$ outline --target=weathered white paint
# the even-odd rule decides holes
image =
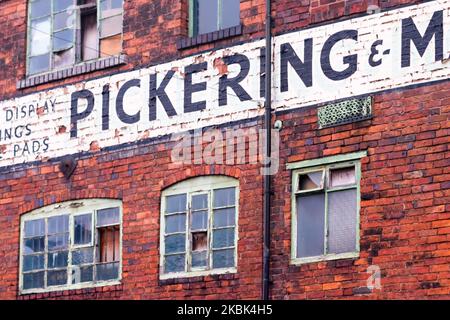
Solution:
[[[263,100],[260,96],[260,51],[265,42],[261,40],[174,61],[164,64],[36,93],[0,102],[0,167],[60,156],[89,150],[92,142],[102,148],[182,131],[263,115]],[[439,0],[353,19],[341,22],[285,34],[274,38],[274,54],[273,109],[286,110],[384,90],[450,78],[450,72],[450,0]],[[444,17],[444,59],[435,62],[433,38],[422,58],[413,45],[411,45],[411,67],[401,68],[401,37],[402,19],[412,17],[419,30],[423,35],[434,12],[443,9]],[[249,75],[240,83],[253,100],[242,102],[229,87],[227,105],[219,106],[218,85],[221,72],[216,66],[222,57],[238,54],[244,54],[250,61]],[[285,93],[280,91],[280,45],[288,42],[302,61],[304,40],[308,38],[313,38],[313,86],[307,87],[289,65],[289,90]],[[351,54],[358,54],[357,71],[346,80],[332,81],[323,74],[320,62],[320,53],[324,43],[332,34],[347,29],[358,29],[358,41],[346,40],[336,43],[331,53],[331,63],[334,69],[344,70],[343,58]],[[150,74],[158,73],[158,84],[169,70],[177,71],[166,90],[177,112],[176,116],[168,117],[158,99],[157,104],[157,120],[149,121],[148,98]],[[193,83],[207,81],[207,90],[193,94],[193,101],[206,100],[206,110],[184,113],[184,70],[186,66],[203,61],[208,63],[208,70],[193,75]],[[71,93],[87,88],[95,94],[95,106],[93,112],[85,119],[79,121],[77,137],[70,138]],[[126,94],[124,100],[125,111],[130,115],[140,111],[140,121],[134,124],[126,124],[120,121],[115,110],[115,101],[119,88],[130,79],[141,79],[141,88],[131,88]],[[102,131],[102,89],[105,84],[111,85],[109,130]],[[383,62],[380,66],[372,67],[368,64],[372,43],[381,38],[384,44],[377,48],[381,52],[390,48],[390,54],[382,56]],[[32,112],[22,118],[6,121],[12,110],[16,110],[29,105],[40,106],[39,112]],[[23,135],[5,139],[5,130],[14,130],[27,124],[28,128]],[[240,72],[238,65],[231,65],[228,69],[229,78]],[[31,150],[33,143],[41,149],[36,152],[22,152],[26,143]],[[48,109],[41,109],[47,103]],[[84,110],[81,103],[78,110]]]

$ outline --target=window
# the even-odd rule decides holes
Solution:
[[[182,182],[164,191],[162,196],[161,217],[161,277],[166,278],[213,273],[233,272],[236,266],[237,234],[238,190],[237,179],[221,176],[209,176],[190,179]]]
[[[85,61],[120,54],[122,50],[122,38],[123,0],[29,0],[29,10],[28,33],[29,37],[27,73],[31,75],[64,68]]]
[[[240,0],[190,0],[190,12],[191,30],[190,35],[195,36],[220,30],[236,26],[240,24]]]
[[[38,292],[80,288],[85,287],[109,284],[120,280],[121,260],[121,237],[120,233],[121,219],[121,206],[120,201],[108,200],[81,200],[76,202],[69,202],[48,206],[30,213],[23,216],[21,222],[21,271],[20,288],[22,293]]]
[[[360,164],[358,160],[302,168],[294,171],[292,177],[293,195],[292,204],[293,208],[292,241],[292,256],[293,262],[306,262],[354,257],[358,256],[359,246],[359,180]]]

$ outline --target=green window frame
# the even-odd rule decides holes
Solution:
[[[160,278],[164,279],[188,277],[215,274],[232,273],[236,272],[237,260],[239,193],[239,185],[236,179],[224,176],[203,176],[189,179],[178,183],[163,191],[161,198],[160,260]],[[220,203],[219,199],[215,199],[216,195],[221,192],[230,195],[234,198],[233,203]],[[204,246],[197,250],[195,236],[201,236]],[[194,215],[200,215],[203,214],[201,225],[194,221]],[[223,218],[219,226],[219,215],[224,216],[224,212],[227,216],[225,224]],[[231,220],[229,220],[230,212],[234,212]],[[173,245],[173,238],[177,241],[177,245]],[[181,201],[175,202],[176,197]],[[204,198],[200,202],[195,201]],[[175,224],[176,219],[180,219]]]
[[[360,152],[358,153],[328,157],[320,159],[310,160],[288,164],[287,168],[291,170],[292,186],[292,192],[291,205],[292,211],[291,236],[291,264],[302,264],[322,261],[353,258],[359,257],[360,223],[360,190],[361,168],[360,158],[366,156],[366,152]],[[355,211],[354,224],[354,247],[350,250],[344,250],[344,252],[333,252],[329,250],[330,236],[330,228],[333,228],[329,224],[331,208],[330,204],[331,198],[335,204],[345,200],[336,200],[336,196],[332,199],[330,195],[345,192],[350,193],[355,190],[356,199],[354,199]],[[299,226],[299,214],[303,214],[299,205],[306,203],[307,198],[314,199],[315,203],[311,211],[317,210],[318,214],[312,218],[317,219],[323,219],[315,226],[323,224],[323,229],[316,239],[323,237],[323,243],[315,250],[308,254],[308,242],[305,238],[305,234],[300,234],[303,226]],[[331,174],[337,173],[339,170],[351,172],[351,168],[354,168],[354,181],[343,185],[335,186],[332,185]],[[310,184],[311,187],[305,187],[302,178],[311,176],[311,174],[315,175],[316,181],[320,181],[319,185]],[[333,204],[333,219],[342,214],[341,210],[345,205],[340,206]],[[305,228],[315,228],[309,225]],[[345,242],[351,242],[348,237]],[[304,211],[307,206],[303,205]],[[336,211],[336,207],[341,208]],[[304,244],[299,242],[304,240]],[[335,226],[337,222],[333,222]]]
[[[60,70],[92,59],[84,60],[82,52],[83,48],[83,38],[84,26],[81,21],[81,17],[86,10],[96,10],[97,42],[96,47],[85,47],[97,52],[96,60],[107,52],[101,48],[102,41],[112,37],[120,38],[120,50],[122,50],[123,32],[123,0],[94,0],[94,3],[80,4],[85,2],[78,0],[28,0],[27,43],[27,76],[37,75],[48,72]]]
[[[217,20],[216,28],[207,32],[199,33],[199,7],[198,0],[189,0],[189,37],[194,37],[202,34],[216,31],[228,28],[229,27],[233,27],[240,24],[224,26],[225,23],[223,17],[223,5],[227,3],[227,0],[208,0],[211,1],[215,1],[217,4],[217,11],[216,22]],[[239,21],[240,19],[240,9],[239,11]]]

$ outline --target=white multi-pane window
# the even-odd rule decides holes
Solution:
[[[27,73],[31,75],[64,68],[81,62],[104,57],[121,54],[122,48],[123,0],[29,0],[28,21],[28,56]]]
[[[61,203],[45,207],[24,215],[21,220],[21,239],[20,288],[22,293],[39,292],[78,288],[109,284],[120,281],[121,275],[121,201],[92,199]]]
[[[237,180],[229,177],[221,176],[206,176],[191,179],[181,182],[165,190],[162,195],[161,216],[161,277],[165,278],[213,273],[223,273],[235,271],[237,260],[237,236],[238,198],[239,193]]]
[[[345,258],[357,257],[359,250],[359,194],[360,164],[359,160],[335,163],[297,169],[292,172],[292,186],[293,190],[292,205],[293,209],[292,224],[292,263],[298,263]]]

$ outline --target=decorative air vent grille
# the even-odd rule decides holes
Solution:
[[[318,115],[319,127],[322,128],[344,124],[348,123],[355,122],[371,118],[372,114],[372,99],[370,96],[365,98],[348,100],[337,103],[324,106],[318,109]]]

